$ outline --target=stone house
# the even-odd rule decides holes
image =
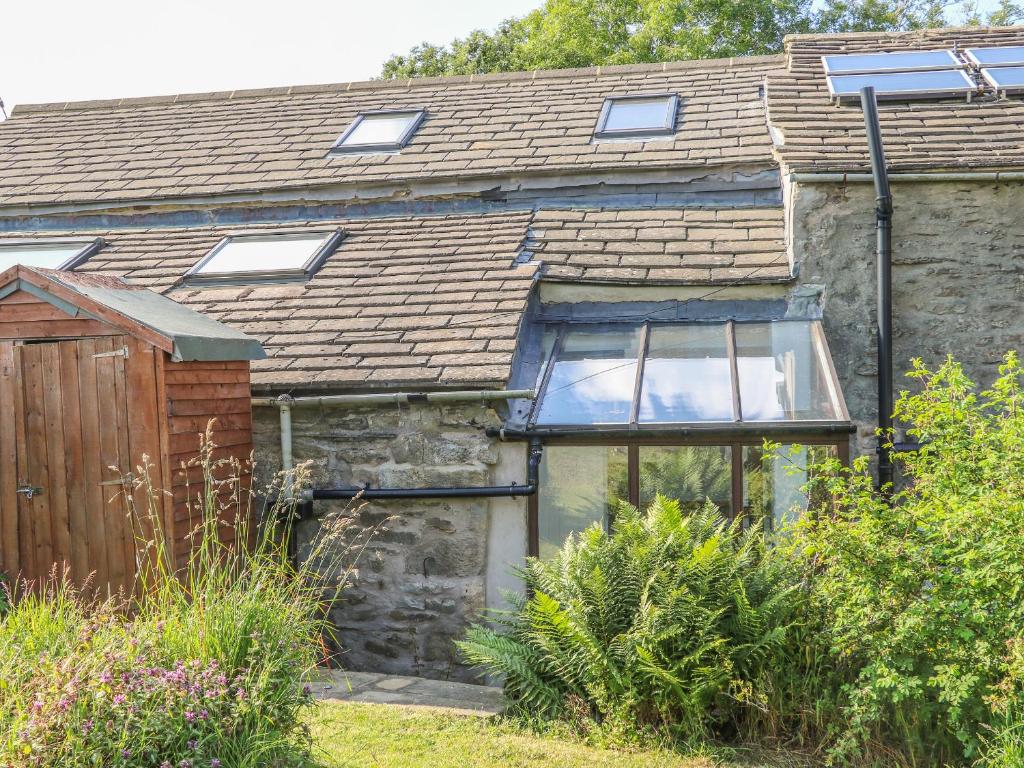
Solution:
[[[1006,350],[1022,348],[1024,107],[1019,94],[1024,28],[965,28],[904,33],[790,37],[781,56],[401,81],[385,81],[18,107],[0,127],[0,268],[11,262],[117,275],[260,339],[268,357],[252,362],[253,440],[263,473],[310,460],[316,488],[305,533],[362,487],[370,490],[354,515],[361,526],[391,520],[372,541],[336,622],[352,668],[471,680],[451,645],[468,623],[517,584],[510,568],[592,522],[607,523],[616,498],[643,504],[659,490],[694,505],[709,497],[728,513],[783,518],[799,505],[801,480],[760,463],[763,437],[841,456],[874,451],[877,410],[874,192],[860,101],[848,98],[863,81],[875,84],[895,207],[893,294],[896,371],[917,355],[934,362],[952,352],[983,380]]]

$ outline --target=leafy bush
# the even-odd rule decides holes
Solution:
[[[688,517],[682,513],[678,502],[659,496],[644,515],[625,503],[620,506],[610,535],[595,525],[568,541],[551,561],[529,560],[522,573],[530,597],[517,599],[516,610],[496,616],[502,627],[474,626],[459,647],[469,662],[505,678],[506,694],[527,711],[549,717],[583,715],[605,723],[666,729],[685,741],[702,739],[738,724],[758,704],[759,684],[770,676],[767,670],[777,663],[801,600],[785,563],[767,548],[760,525],[743,531],[741,524],[725,522],[711,504]]]
[[[900,754],[900,762],[927,766],[974,759],[986,740],[991,765],[1021,765],[997,754],[1021,756],[1024,673],[1024,472],[1024,401],[1021,388],[1022,370],[1015,355],[1008,355],[993,388],[980,393],[954,360],[931,372],[918,361],[909,375],[922,385],[918,394],[902,393],[896,407],[896,419],[910,426],[908,434],[922,443],[921,450],[896,454],[907,479],[906,487],[889,495],[874,488],[865,459],[857,459],[849,470],[833,465],[816,480],[830,501],[796,528],[792,551],[804,564],[822,635],[846,684],[835,693],[840,710],[836,756],[859,756]]]
[[[310,697],[302,682],[315,667],[325,626],[325,609],[344,582],[346,572],[324,567],[343,531],[328,522],[308,564],[297,570],[288,558],[287,535],[275,521],[288,508],[277,508],[258,532],[248,530],[251,496],[241,479],[240,466],[211,460],[213,445],[208,432],[201,460],[204,482],[196,497],[195,512],[202,521],[193,535],[194,551],[186,567],[176,572],[159,528],[139,551],[140,585],[136,596],[93,599],[57,573],[42,590],[22,588],[0,628],[0,764],[7,766],[136,766],[181,768],[294,765],[306,761],[309,743],[300,719]],[[144,479],[150,509],[133,511],[139,531],[154,533],[157,494]],[[227,522],[235,526],[234,542],[253,542],[249,547],[226,543],[221,535]]]

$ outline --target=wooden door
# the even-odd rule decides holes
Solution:
[[[137,572],[134,528],[123,495],[122,481],[130,477],[129,408],[125,351],[128,341],[123,335],[40,343],[0,342],[0,552],[5,573],[39,583],[55,568],[68,568],[73,582],[106,592],[133,588]]]

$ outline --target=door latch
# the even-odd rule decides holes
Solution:
[[[27,500],[32,500],[35,495],[43,493],[44,489],[41,487],[37,487],[29,485],[23,485],[16,488],[16,493],[25,495]]]

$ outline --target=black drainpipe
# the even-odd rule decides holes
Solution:
[[[513,484],[508,486],[462,487],[394,488],[326,488],[308,489],[302,492],[302,500],[343,500],[357,498],[371,500],[380,499],[456,498],[522,497],[535,495],[538,488],[539,470],[543,447],[539,438],[530,439],[526,485]]]
[[[877,306],[878,400],[878,417],[880,433],[878,444],[878,485],[882,489],[892,482],[894,474],[891,453],[886,443],[892,439],[893,411],[892,294],[892,217],[893,209],[874,88],[869,86],[860,91],[872,171],[876,194]]]

